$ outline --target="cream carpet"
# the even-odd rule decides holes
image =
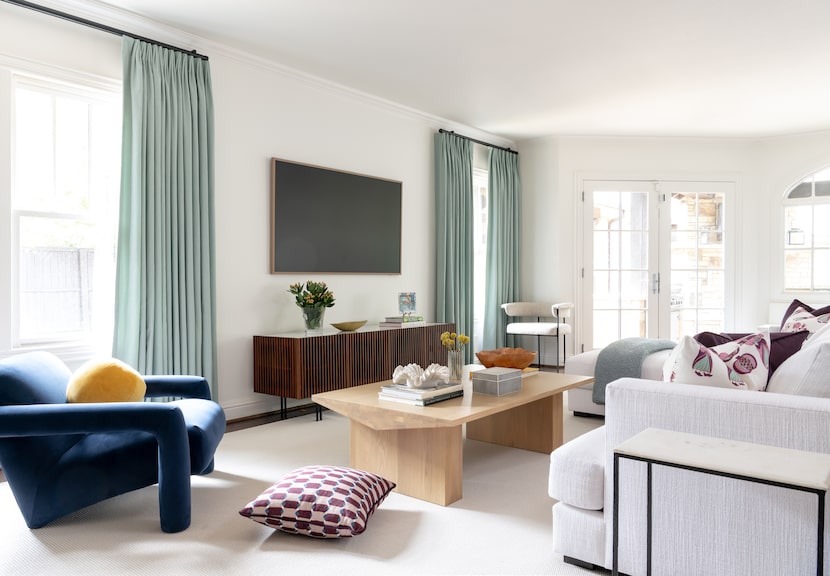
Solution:
[[[227,434],[218,451],[213,475],[192,478],[192,526],[182,533],[166,534],[159,530],[157,490],[154,486],[103,502],[36,530],[26,528],[6,482],[0,485],[0,575],[183,575],[318,574],[358,575],[493,574],[572,575],[593,573],[566,564],[551,549],[551,500],[547,494],[548,455],[465,440],[463,499],[445,508],[392,492],[358,537],[339,540],[320,540],[274,531],[238,515],[238,510],[284,473],[306,464],[348,465],[348,421],[327,410],[323,422],[304,416]],[[601,420],[567,417],[566,438],[601,424]]]

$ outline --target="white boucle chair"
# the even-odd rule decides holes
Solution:
[[[562,337],[563,361],[567,357],[566,342],[566,335],[571,333],[571,327],[567,322],[575,305],[569,302],[557,303],[531,302],[513,302],[502,304],[502,307],[509,318],[536,318],[531,322],[526,321],[508,322],[505,332],[510,335],[525,335],[536,336],[537,342],[537,365],[542,366],[541,337],[556,337],[556,366],[558,370],[561,365],[559,352],[560,346],[558,338]]]

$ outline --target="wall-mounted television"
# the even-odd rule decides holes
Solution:
[[[271,164],[271,273],[346,273],[401,274],[401,268],[402,182],[273,158]]]

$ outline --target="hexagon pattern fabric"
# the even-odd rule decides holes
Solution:
[[[295,470],[285,475],[238,512],[242,515],[264,525],[290,533],[295,533],[320,538],[339,538],[355,536],[365,531],[368,520],[396,484],[370,472],[343,467],[329,466],[307,466]]]

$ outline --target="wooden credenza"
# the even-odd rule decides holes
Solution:
[[[306,335],[300,332],[253,337],[254,391],[284,398],[300,399],[309,398],[312,394],[391,379],[395,366],[416,363],[425,368],[432,363],[446,365],[447,353],[440,340],[440,334],[446,331],[455,332],[455,323],[433,323],[419,326],[397,329],[363,328],[355,332],[341,332],[318,335]]]

